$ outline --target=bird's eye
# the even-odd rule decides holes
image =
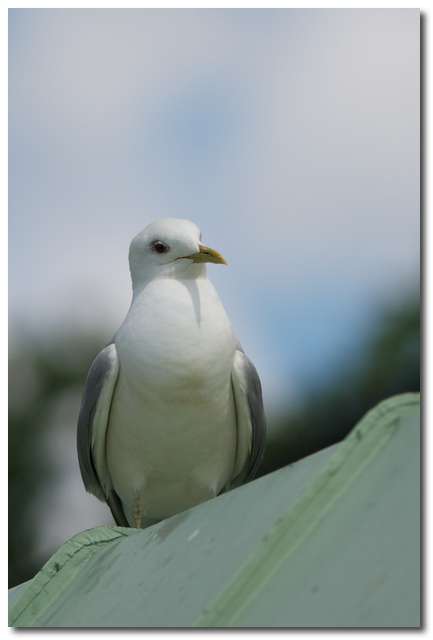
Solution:
[[[163,242],[159,240],[156,240],[150,244],[153,251],[160,254],[167,253],[169,250],[169,246],[167,245]]]

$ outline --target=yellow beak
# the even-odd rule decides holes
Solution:
[[[207,263],[205,262],[228,265],[223,256],[218,252],[206,246],[200,244],[199,247],[199,252],[198,252],[186,257],[196,263]]]

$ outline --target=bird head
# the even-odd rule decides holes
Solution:
[[[129,261],[133,286],[139,285],[157,277],[198,277],[204,273],[206,263],[227,264],[222,255],[218,252],[202,244],[200,230],[194,223],[183,219],[168,218],[155,221],[150,224],[132,240],[129,251]]]

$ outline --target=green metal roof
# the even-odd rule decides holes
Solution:
[[[419,394],[405,394],[385,401],[368,413],[343,442],[145,530],[100,527],[81,533],[64,544],[31,581],[11,591],[10,624],[16,627],[417,627],[420,623],[420,461]]]

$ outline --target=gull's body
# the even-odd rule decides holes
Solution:
[[[125,320],[112,341],[96,359],[90,371],[79,420],[78,447],[82,475],[87,489],[108,503],[117,522],[124,525],[139,526],[167,517],[217,495],[234,484],[245,480],[256,470],[264,444],[264,419],[259,380],[255,370],[240,348],[216,291],[206,275],[205,261],[222,262],[221,255],[200,245],[198,229],[190,222],[178,220],[167,220],[154,223],[138,236],[131,246],[130,258],[133,283],[133,300]],[[162,257],[151,255],[143,266],[141,255],[156,243],[170,245],[171,259],[161,263]]]
[[[131,511],[130,500],[134,493],[144,496],[146,513],[153,519],[161,518],[218,494],[231,479],[236,449],[236,418],[231,386],[231,371],[236,345],[226,315],[207,277],[193,281],[166,279],[153,281],[135,298],[130,311],[114,342],[122,366],[113,399],[108,436],[108,467],[114,480],[114,487],[127,511]]]

